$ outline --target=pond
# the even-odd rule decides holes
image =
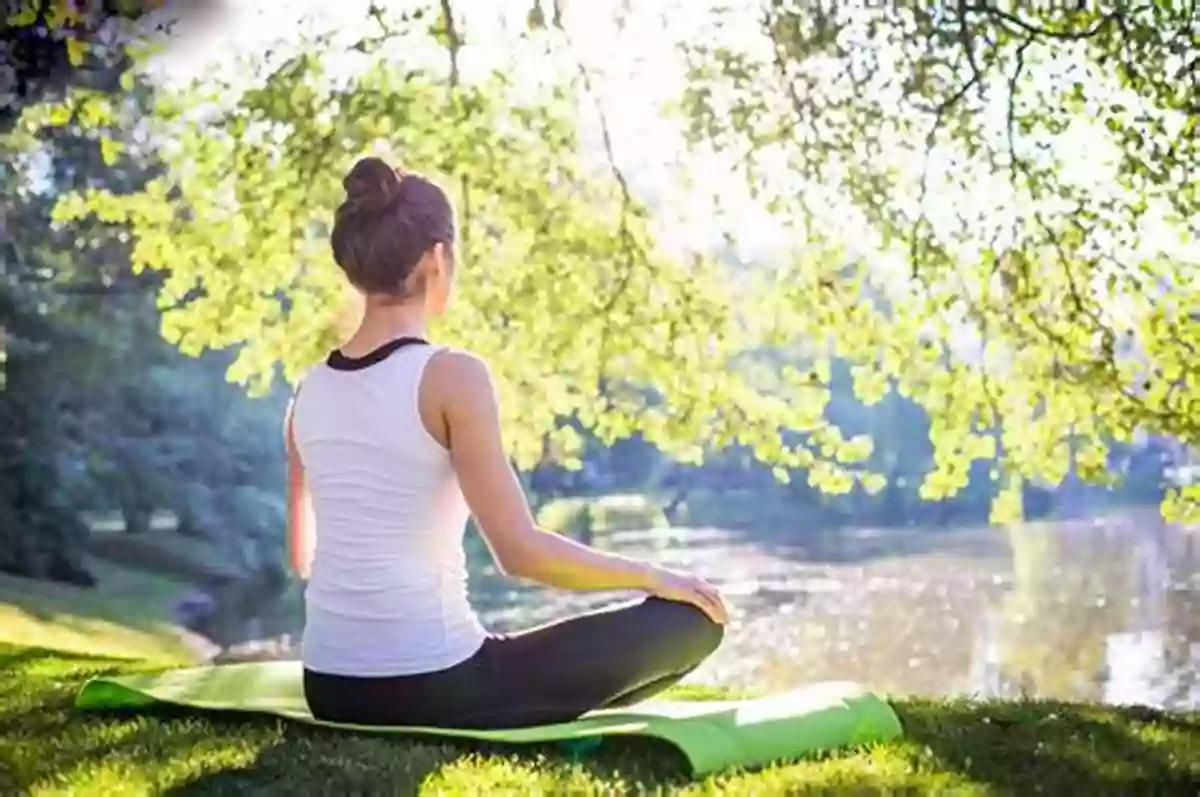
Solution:
[[[733,613],[725,644],[690,680],[772,691],[825,679],[850,679],[890,692],[929,696],[965,694],[987,697],[1027,696],[1200,708],[1200,532],[1167,527],[1151,512],[1127,512],[1104,519],[1030,525],[1012,529],[979,528],[944,531],[861,529],[825,534],[805,542],[721,529],[695,528],[602,534],[599,546],[705,574],[724,587]],[[472,595],[487,624],[495,630],[512,630],[614,600],[613,594],[574,594],[515,584],[483,566],[472,576]]]

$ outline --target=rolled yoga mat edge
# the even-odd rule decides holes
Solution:
[[[845,682],[820,683],[781,694],[739,701],[652,700],[629,708],[598,711],[569,723],[504,730],[475,730],[416,727],[375,727],[326,722],[311,717],[303,697],[301,668],[298,662],[257,662],[164,671],[160,673],[94,677],[85,683],[75,697],[75,708],[82,711],[137,710],[160,704],[187,709],[266,715],[323,727],[358,732],[467,739],[514,744],[546,743],[613,736],[640,736],[657,738],[676,747],[686,758],[694,776],[734,768],[755,767],[833,749],[890,740],[903,734],[899,719],[887,701],[856,684]]]

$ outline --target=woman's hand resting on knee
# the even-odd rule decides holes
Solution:
[[[444,351],[434,355],[426,369],[419,398],[422,419],[432,437],[447,447],[465,498],[500,569],[508,575],[570,590],[637,590],[668,600],[694,605],[719,624],[726,624],[728,613],[719,591],[706,580],[583,545],[562,535],[538,529],[501,440],[498,407],[490,374],[484,362],[467,353]]]
[[[722,595],[717,587],[703,578],[664,568],[653,568],[649,593],[659,598],[693,605],[705,613],[711,620],[719,625],[725,625],[728,621],[728,611]]]

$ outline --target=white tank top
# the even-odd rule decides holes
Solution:
[[[468,511],[446,449],[428,434],[418,412],[418,390],[425,366],[438,348],[414,343],[395,350],[381,360],[376,356],[320,364],[304,378],[295,398],[293,431],[312,498],[316,539],[311,572],[305,595],[306,615],[302,654],[305,667],[321,673],[366,677],[406,675],[442,670],[465,660],[478,650],[487,634],[468,601],[463,538]]]

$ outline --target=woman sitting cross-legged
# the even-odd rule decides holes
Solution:
[[[428,179],[394,169],[376,157],[360,160],[345,179],[346,197],[336,214],[331,244],[336,261],[365,299],[365,313],[357,333],[302,379],[288,412],[289,534],[294,566],[307,580],[303,652],[305,697],[316,718],[356,724],[499,728],[568,721],[590,710],[630,705],[667,688],[696,667],[720,645],[727,613],[720,593],[706,580],[594,549],[537,528],[501,441],[496,398],[487,366],[476,355],[426,342],[426,322],[446,310],[454,287],[456,224],[446,193]],[[473,515],[503,573],[568,590],[634,590],[648,595],[642,600],[511,634],[487,632],[468,603],[463,535],[468,514]],[[310,500],[316,528],[306,528],[304,508]]]

